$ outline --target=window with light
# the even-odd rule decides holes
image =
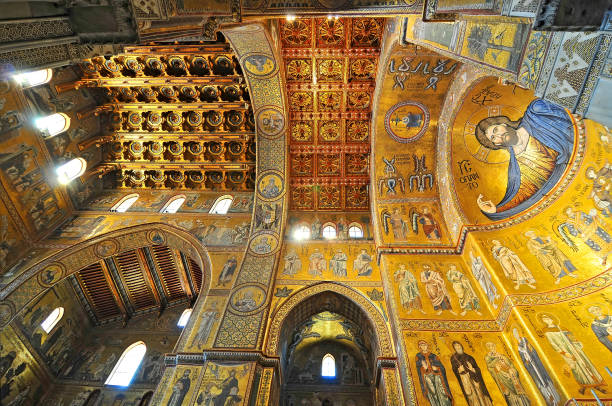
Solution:
[[[164,207],[161,211],[161,213],[176,213],[186,200],[185,196],[179,196],[172,198]]]
[[[56,173],[58,178],[59,183],[63,184],[67,184],[72,180],[80,176],[85,172],[86,166],[86,161],[81,158],[75,158],[62,165],[56,169]]]
[[[193,309],[189,308],[183,311],[177,323],[177,326],[180,327],[185,327],[189,319]]]
[[[18,82],[23,88],[38,86],[47,83],[51,80],[52,76],[52,69],[43,69],[41,70],[20,73],[13,75],[14,80]]]
[[[293,231],[293,236],[295,240],[305,240],[310,238],[311,234],[310,229],[308,226],[304,225],[300,225]]]
[[[233,201],[233,200],[232,196],[227,195],[221,197],[216,200],[209,212],[211,214],[226,214],[228,211]]]
[[[323,358],[322,360],[321,375],[322,377],[333,378],[336,376],[336,368],[335,361],[334,357],[330,354],[326,354]]]
[[[53,310],[41,324],[41,328],[48,334],[57,324],[61,319],[64,313],[64,307],[58,307]]]
[[[60,113],[55,113],[48,116],[42,117],[35,120],[35,126],[43,133],[44,137],[49,138],[59,134],[67,130],[70,126],[70,118],[66,114]]]
[[[335,239],[337,236],[337,231],[335,226],[333,225],[325,225],[322,230],[322,234],[323,238],[328,239]]]
[[[133,194],[126,196],[123,198],[116,204],[111,208],[111,211],[115,212],[119,212],[121,213],[125,212],[138,200],[139,196],[138,194]]]
[[[363,231],[360,225],[351,225],[348,230],[349,237],[354,239],[358,239],[363,238]]]
[[[127,348],[123,353],[105,383],[106,385],[121,386],[128,386],[141,363],[146,351],[146,346],[144,342],[138,341]]]

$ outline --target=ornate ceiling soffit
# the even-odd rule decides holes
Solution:
[[[104,176],[104,187],[230,191],[229,190],[254,190],[256,148],[255,141],[255,123],[248,89],[239,64],[227,43],[203,45],[149,46],[128,47],[123,54],[86,60],[81,65],[83,76],[79,81],[63,86],[59,91],[84,86],[101,88],[106,101],[94,109],[80,113],[80,117],[100,115],[104,128],[101,135],[81,142],[78,147],[82,152],[94,145],[102,148],[102,162],[91,170],[86,178],[93,175]]]
[[[290,208],[300,210],[362,211],[369,209],[368,178],[370,147],[370,122],[384,20],[380,18],[305,18],[292,21],[281,21],[279,30],[286,73],[289,108],[289,128],[291,181]]]

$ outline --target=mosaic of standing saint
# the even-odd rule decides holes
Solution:
[[[535,99],[532,92],[499,83],[491,78],[486,78],[474,86],[465,99],[454,123],[453,152],[452,162],[457,192],[463,210],[469,220],[475,222],[505,220],[524,213],[539,203],[552,192],[566,173],[573,159],[576,143],[576,126],[573,118],[567,110],[553,103],[540,99]]]

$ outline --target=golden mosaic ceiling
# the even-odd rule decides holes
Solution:
[[[255,171],[255,153],[254,124],[248,91],[238,63],[227,44],[219,43],[207,45],[154,46],[128,47],[124,54],[94,58],[83,63],[84,76],[76,85],[105,89],[107,101],[92,113],[109,115],[106,130],[102,136],[85,141],[79,147],[82,151],[94,144],[103,146],[103,162],[95,169],[95,173],[105,178],[107,186],[122,188],[142,188],[204,190],[252,190]]]
[[[285,64],[290,117],[291,210],[367,210],[369,206],[368,189],[369,180],[370,122],[376,73],[384,20],[379,18],[314,18],[280,22],[282,52]]]

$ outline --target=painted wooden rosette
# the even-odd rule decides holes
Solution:
[[[189,171],[187,182],[190,187],[198,189],[203,187],[205,180],[206,182],[206,177],[202,172],[196,171],[191,171],[190,173]]]
[[[144,119],[140,113],[138,112],[131,112],[128,114],[127,121],[127,127],[132,130],[137,130],[141,129]]]
[[[131,102],[135,100],[136,96],[136,92],[135,92],[131,89],[127,87],[124,87],[119,90],[121,100],[125,102]]]
[[[219,129],[223,122],[223,116],[220,112],[212,110],[206,113],[206,117],[205,119],[206,123],[211,130],[215,130]]]
[[[143,87],[139,89],[139,92],[142,98],[146,101],[150,102],[155,100],[158,93],[151,88],[147,87]]]
[[[144,148],[141,142],[137,141],[134,141],[129,143],[128,150],[128,155],[133,159],[139,159],[141,158],[144,151]]]
[[[147,147],[147,152],[152,158],[157,159],[161,158],[164,148],[163,150],[163,145],[159,142],[151,142]]]
[[[166,149],[168,153],[168,154],[172,160],[177,160],[182,158],[185,151],[185,149],[182,143],[173,141],[173,142],[168,143]]]
[[[209,64],[206,57],[202,56],[194,56],[190,62],[190,70],[192,74],[200,75],[202,76],[210,74],[210,69]]]
[[[178,187],[179,187],[185,182],[186,178],[184,173],[182,172],[176,171],[172,171],[167,174],[167,177],[169,181],[173,186]]]
[[[228,57],[224,55],[217,55],[213,60],[212,72],[216,75],[221,75],[223,76],[233,74],[234,70],[233,64],[232,60]]]
[[[180,94],[185,98],[191,101],[195,100],[198,96],[198,92],[194,86],[182,86],[180,89]]]
[[[143,69],[142,65],[137,59],[133,57],[129,57],[124,61],[124,65],[128,70],[137,75],[141,74]]]
[[[228,173],[228,181],[237,185],[241,184],[245,181],[245,176],[244,172],[236,171],[232,171]]]
[[[156,57],[151,57],[146,59],[145,63],[147,68],[151,71],[152,74],[157,75],[161,74],[164,70],[164,65],[160,59]]]
[[[244,115],[241,111],[232,110],[226,113],[226,123],[228,127],[232,130],[237,130],[243,125],[245,120]]]
[[[207,176],[210,181],[214,184],[219,185],[223,183],[226,179],[226,177],[224,173],[219,171],[212,171],[207,173]]]
[[[153,187],[159,187],[163,186],[165,181],[166,177],[163,172],[164,171],[152,171],[148,173],[148,179]]]
[[[113,142],[112,144],[111,142],[109,154],[114,158],[112,159],[121,159],[123,156],[123,143],[119,142]]]
[[[178,95],[175,89],[171,86],[162,86],[160,89],[160,94],[165,98],[172,101],[177,99]]]
[[[163,120],[162,115],[157,112],[150,112],[147,117],[146,121],[146,125],[149,130],[152,131],[159,129],[161,127]]]
[[[193,130],[198,129],[202,125],[203,119],[202,114],[196,111],[191,111],[187,114],[186,119],[186,123],[189,128]]]
[[[200,93],[202,97],[205,101],[212,102],[214,102],[218,100],[219,94],[218,88],[216,86],[208,85],[209,86],[205,86],[200,89]]]
[[[106,71],[113,76],[115,76],[119,74],[120,70],[119,66],[116,64],[114,60],[110,59],[105,59],[103,63],[103,66]]]
[[[179,130],[181,127],[183,123],[183,118],[181,114],[173,111],[166,114],[166,123],[171,130]]]
[[[240,88],[238,86],[234,85],[223,86],[221,92],[223,100],[230,102],[240,100],[241,94]]]
[[[187,145],[187,152],[194,158],[196,158],[200,156],[204,151],[203,145],[201,143],[197,142],[192,142]]]
[[[96,65],[92,61],[88,60],[84,60],[80,65],[81,69],[86,73],[89,74],[93,74],[97,73],[98,69]]]

